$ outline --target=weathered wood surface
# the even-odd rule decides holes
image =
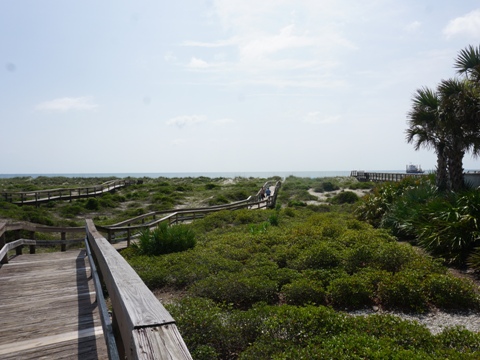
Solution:
[[[64,252],[18,256],[11,258],[9,264],[0,266],[0,360],[17,359],[108,359],[107,352],[98,311],[95,301],[95,294],[93,282],[90,276],[90,270],[84,249]]]
[[[114,327],[118,327],[127,359],[192,360],[191,356],[182,338],[179,333],[174,320],[160,302],[126,261],[96,229],[92,220],[86,219],[86,226],[87,237],[109,295],[113,311]]]

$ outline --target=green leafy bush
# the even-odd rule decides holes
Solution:
[[[88,199],[85,204],[85,208],[88,210],[94,211],[98,210],[100,206],[99,203],[98,199],[94,198],[88,198]]]
[[[428,308],[428,294],[424,291],[423,282],[423,274],[416,271],[403,271],[398,273],[397,273],[379,285],[379,297],[383,306],[388,309],[397,309],[410,312],[425,312]]]
[[[358,195],[353,192],[349,191],[343,191],[341,192],[340,192],[331,199],[330,201],[335,204],[352,204],[358,201],[359,199]]]
[[[183,251],[193,248],[196,245],[195,234],[191,228],[186,225],[178,225],[170,226],[166,223],[162,223],[152,231],[148,228],[142,231],[139,238],[138,243],[135,243],[131,246],[138,247],[139,254],[143,255],[156,256],[169,253]]]
[[[462,355],[476,352],[477,359],[480,351],[480,333],[476,333],[468,331],[464,328],[460,326],[454,326],[446,329],[438,335],[436,336],[436,340],[441,344],[442,348],[452,349],[458,352],[457,355],[459,359]],[[452,352],[452,356],[456,356]]]
[[[282,292],[285,298],[286,303],[292,305],[302,305],[311,304],[326,305],[326,291],[324,287],[321,282],[315,281],[305,278],[301,278],[283,286],[282,288]]]
[[[60,210],[61,215],[64,217],[69,218],[73,218],[77,216],[83,212],[84,211],[84,207],[77,203],[73,203],[75,204],[70,204],[62,207]]]
[[[188,298],[188,297],[175,304],[167,304],[166,307],[175,319],[182,337],[186,343],[189,350],[195,359],[229,359],[240,348],[246,346],[241,343],[241,338],[238,334],[238,330],[228,325],[229,318],[225,310],[211,300],[199,298]]]
[[[344,309],[359,309],[369,307],[373,304],[375,293],[373,285],[368,277],[357,275],[342,277],[333,280],[327,288],[329,298],[333,306]]]
[[[331,268],[339,266],[342,260],[342,253],[339,251],[338,246],[335,246],[327,242],[318,242],[302,251],[296,259],[292,261],[291,266],[298,269],[302,270],[307,269],[312,269]]]
[[[193,295],[208,298],[220,303],[224,303],[231,304],[237,308],[245,309],[249,308],[254,304],[258,302],[265,302],[271,304],[275,303],[278,299],[277,288],[278,290],[278,283],[264,275],[258,274],[253,276],[249,275],[231,273],[227,272],[221,272],[216,275],[211,276],[195,283],[190,290]]]
[[[436,306],[443,309],[478,309],[479,305],[479,297],[477,293],[477,286],[472,282],[466,279],[463,279],[449,275],[433,274],[426,279],[425,286],[429,294],[432,303]]]

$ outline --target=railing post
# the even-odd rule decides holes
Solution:
[[[15,248],[16,252],[17,257],[18,255],[22,255],[23,245],[19,245],[21,246],[18,246]]]
[[[35,245],[31,245],[29,246],[30,250],[29,253],[31,254],[35,254],[36,247]]]
[[[5,237],[5,233],[4,232],[1,236],[0,234],[0,249],[4,247],[6,243]],[[6,254],[3,259],[0,259],[0,264],[7,264],[8,262],[8,254]]]
[[[130,247],[130,237],[131,235],[130,224],[128,224],[127,235],[127,247]]]
[[[61,247],[61,251],[64,252],[66,251],[66,232],[61,232],[61,241],[62,239]]]

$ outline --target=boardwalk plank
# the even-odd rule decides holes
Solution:
[[[22,255],[14,257],[8,263],[0,267],[0,316],[2,325],[0,329],[0,359],[103,359],[108,358],[95,297],[93,282],[90,276],[90,270],[84,250],[70,250],[66,252],[42,254]]]

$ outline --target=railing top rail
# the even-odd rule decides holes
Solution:
[[[1,191],[2,194],[12,194],[25,195],[39,193],[65,192],[70,191],[79,191],[83,190],[90,189],[102,188],[106,186],[110,186],[113,184],[114,186],[118,185],[120,186],[126,184],[132,183],[134,181],[126,180],[113,180],[103,183],[104,184],[86,186],[74,188],[70,188],[66,187],[66,188],[43,189],[39,190],[21,191]]]
[[[42,225],[26,222],[16,222],[14,223],[8,223],[4,224],[5,231],[24,230],[28,231],[43,232],[55,232],[76,233],[85,233],[85,227],[62,227]],[[0,233],[1,231],[1,223],[0,225]]]
[[[123,221],[110,225],[103,226],[103,228],[116,228],[137,221],[150,217],[154,215],[173,214],[178,214],[192,212],[196,212],[211,211],[220,210],[224,209],[227,210],[240,204],[248,203],[254,197],[250,196],[246,199],[234,202],[228,204],[212,206],[207,208],[203,207],[204,208],[188,208],[178,209],[166,210],[151,212]]]
[[[127,358],[150,358],[151,353],[145,354],[141,346],[149,344],[154,348],[148,350],[157,353],[170,354],[170,359],[192,359],[176,327],[174,320],[168,312],[126,261],[108,242],[96,229],[92,220],[86,220],[86,226],[87,238],[97,261],[110,297],[114,314],[126,352]],[[161,341],[148,341],[148,336],[155,338],[162,335]],[[154,328],[160,331],[143,332],[147,328]],[[147,340],[141,344],[137,342]],[[157,349],[163,347],[163,351]]]

